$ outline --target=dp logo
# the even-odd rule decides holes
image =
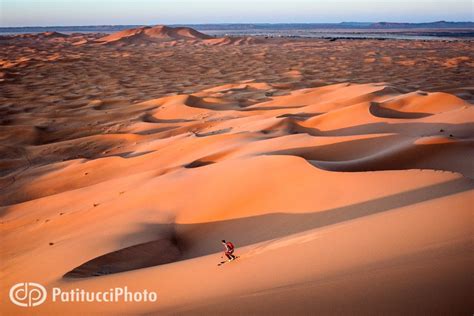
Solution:
[[[16,305],[23,307],[32,307],[37,306],[41,304],[46,300],[47,294],[45,287],[37,283],[29,282],[24,283],[18,283],[13,286],[10,290],[9,295],[11,301]]]

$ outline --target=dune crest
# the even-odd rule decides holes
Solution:
[[[185,43],[190,44],[210,46],[226,46],[230,45],[237,46],[259,44],[264,43],[266,40],[253,37],[214,37],[210,36],[188,27],[173,27],[162,25],[152,27],[148,26],[120,31],[95,40],[94,42],[104,44],[131,45],[161,44],[171,46],[175,46],[179,43],[181,44]]]
[[[148,26],[125,30],[103,37],[97,40],[97,42],[106,43],[126,43],[131,44],[153,42],[168,40],[200,40],[209,39],[212,37],[187,27],[171,27],[162,25],[150,27]]]

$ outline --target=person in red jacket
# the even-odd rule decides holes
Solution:
[[[228,259],[229,262],[234,260],[237,258],[233,255],[235,246],[230,241],[222,240],[222,242],[225,248],[225,253],[224,253]]]

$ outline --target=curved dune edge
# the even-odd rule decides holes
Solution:
[[[6,168],[0,182],[11,194],[4,194],[0,200],[3,205],[21,202],[91,185],[99,182],[133,174],[134,170],[144,170],[185,168],[228,146],[234,147],[233,157],[271,154],[280,150],[276,143],[270,148],[248,152],[242,144],[262,143],[289,135],[303,134],[312,136],[310,145],[304,145],[294,154],[309,159],[315,166],[332,171],[363,171],[417,169],[428,169],[458,172],[469,177],[473,176],[473,169],[464,157],[472,154],[473,109],[469,103],[451,95],[432,93],[409,93],[405,95],[380,84],[341,84],[297,91],[285,96],[271,96],[267,91],[278,91],[277,87],[267,84],[248,83],[210,89],[191,95],[177,95],[134,104],[129,104],[98,100],[75,110],[81,117],[71,114],[59,119],[68,121],[66,128],[42,123],[27,126],[27,121],[18,121],[19,125],[11,124],[2,128],[2,141],[11,149],[11,155],[1,162]],[[392,134],[391,142],[359,140],[363,135]],[[57,183],[54,179],[67,167],[70,179],[66,185]],[[93,169],[102,166],[109,171],[85,177],[82,170]],[[184,154],[176,156],[165,146],[185,147]],[[324,146],[326,138],[341,139],[340,145]],[[26,161],[32,166],[26,169],[18,167]],[[14,131],[27,130],[18,139]],[[446,141],[428,141],[428,139],[446,139]],[[237,98],[243,94],[247,101]],[[91,122],[84,126],[82,119]],[[355,152],[358,160],[351,159]],[[174,157],[171,161],[164,157]],[[83,159],[80,164],[74,162]]]
[[[180,251],[176,240],[171,238],[164,238],[149,242],[132,246],[103,255],[88,261],[73,269],[64,274],[63,278],[82,278],[105,275],[133,270],[175,262],[180,259]]]
[[[106,307],[106,313],[202,312],[209,314],[222,312],[215,302],[234,300],[244,303],[239,312],[265,311],[255,298],[263,297],[275,312],[285,306],[277,297],[324,313],[341,300],[327,291],[326,281],[352,299],[374,278],[385,282],[386,289],[365,291],[373,309],[381,313],[407,299],[407,283],[421,293],[417,304],[409,306],[411,311],[464,311],[469,257],[467,250],[471,237],[469,201],[474,188],[472,163],[466,158],[474,155],[473,105],[454,96],[434,93],[408,93],[384,84],[340,84],[294,91],[275,84],[244,82],[211,88],[191,94],[176,95],[135,103],[99,99],[55,115],[56,122],[46,119],[47,112],[36,118],[19,115],[0,130],[2,145],[10,154],[1,160],[0,191],[4,288],[18,281],[34,279],[46,285],[94,290],[127,284],[131,288],[160,289],[160,301],[158,305],[127,306],[120,304]],[[219,258],[219,239],[231,239],[237,246],[241,260],[220,270],[215,266]],[[93,310],[97,304],[54,307],[47,303],[44,307],[61,313],[72,306],[84,314]],[[315,307],[313,295],[297,298],[305,291],[321,293],[321,305]],[[447,286],[453,294],[443,299],[440,295]],[[228,287],[228,277],[235,280],[234,286]]]

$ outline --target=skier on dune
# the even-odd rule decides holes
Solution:
[[[229,262],[235,260],[236,258],[237,257],[233,255],[235,247],[234,246],[232,242],[228,241],[226,243],[226,240],[222,240],[222,244],[223,244],[225,248],[225,252],[224,253],[226,257],[227,257]]]

